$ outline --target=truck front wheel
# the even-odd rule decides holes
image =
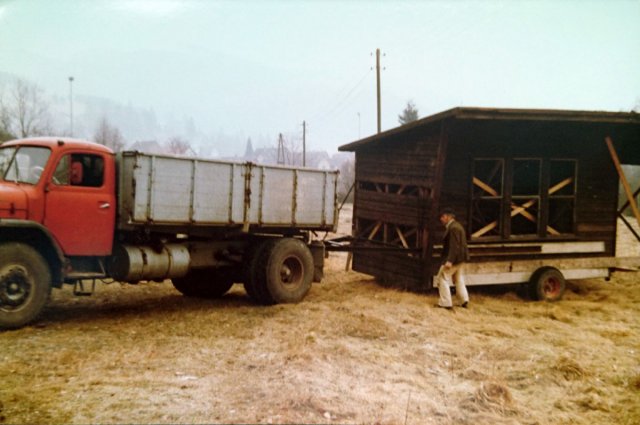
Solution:
[[[253,274],[255,279],[254,285],[262,292],[268,294],[268,297],[262,297],[263,304],[283,303],[293,303],[301,301],[310,290],[313,278],[314,264],[312,255],[308,247],[301,240],[290,238],[283,238],[274,241],[262,252]]]
[[[228,292],[233,285],[233,280],[231,273],[224,270],[216,269],[191,269],[185,277],[171,279],[174,286],[178,291],[187,296],[203,298],[217,298],[221,297]]]
[[[51,290],[51,275],[47,262],[35,249],[26,244],[14,242],[0,245],[0,328],[19,328],[33,321],[39,316],[48,300]]]
[[[529,282],[529,291],[531,298],[536,300],[551,301],[551,302],[560,300],[565,292],[566,282],[564,277],[560,271],[553,267],[543,267],[535,271]]]

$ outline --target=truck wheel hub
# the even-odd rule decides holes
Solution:
[[[292,285],[298,284],[302,276],[303,272],[302,265],[298,259],[294,257],[289,257],[284,261],[280,270],[280,274],[281,282],[285,284]]]
[[[28,298],[31,292],[31,284],[25,270],[18,268],[14,268],[5,273],[0,274],[0,306],[5,306],[16,307],[22,305]]]

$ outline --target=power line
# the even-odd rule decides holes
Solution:
[[[321,121],[325,120],[329,117],[334,114],[348,104],[348,102],[357,89],[361,87],[366,78],[369,76],[373,69],[369,68],[365,73],[344,95],[340,97],[338,101],[325,113],[319,114],[314,117],[317,121]]]

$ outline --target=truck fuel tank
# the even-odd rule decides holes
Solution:
[[[190,256],[188,249],[185,245],[177,244],[164,244],[159,249],[148,246],[119,245],[114,248],[112,257],[108,263],[108,273],[115,280],[127,282],[136,282],[142,280],[161,280],[185,276],[189,270]]]

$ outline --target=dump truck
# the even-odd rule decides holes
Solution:
[[[97,280],[108,279],[131,283],[171,280],[176,289],[186,296],[213,298],[222,296],[236,283],[242,283],[250,298],[259,304],[293,303],[302,301],[313,283],[322,280],[324,244],[312,238],[316,232],[335,231],[337,224],[337,171],[193,158],[128,151],[117,153],[102,145],[77,139],[48,137],[13,140],[0,145],[0,328],[18,328],[36,320],[45,307],[52,289],[72,284],[76,295],[92,294]]]

